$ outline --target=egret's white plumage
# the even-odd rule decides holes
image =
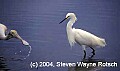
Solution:
[[[64,20],[69,19],[70,19],[68,23],[67,22],[67,27],[66,27],[68,39],[71,46],[71,47],[75,44],[73,43],[77,43],[82,46],[85,51],[85,47],[87,46],[88,47],[92,47],[90,48],[94,50],[94,47],[99,46],[104,47],[106,44],[105,40],[102,38],[100,38],[88,32],[81,29],[78,29],[72,28],[73,25],[77,19],[75,14],[73,13],[69,13],[65,16],[67,17],[59,23],[62,23]]]

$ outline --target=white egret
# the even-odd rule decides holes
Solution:
[[[18,34],[16,30],[10,30],[10,31],[7,35],[6,31],[7,33],[7,27],[5,25],[1,24],[0,25],[0,40],[8,40],[12,38],[16,38],[20,40],[21,41],[23,45],[28,46],[30,47],[30,49],[29,54],[31,51],[31,47],[27,41],[23,40]],[[26,55],[29,56],[29,55],[30,54]]]
[[[76,15],[73,13],[68,13],[66,16],[66,18],[62,20],[59,24],[66,20],[66,19],[70,19],[68,23],[67,22],[67,27],[66,27],[68,39],[69,42],[71,47],[75,44],[73,43],[77,43],[82,46],[82,47],[84,51],[84,55],[85,53],[84,58],[86,55],[86,47],[90,47],[93,51],[92,52],[94,56],[95,54],[95,49],[93,49],[97,46],[104,47],[106,44],[105,39],[98,37],[86,31],[85,30],[72,28],[72,27],[75,22],[76,21],[77,21]]]

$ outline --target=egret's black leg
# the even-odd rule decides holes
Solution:
[[[90,47],[93,51],[92,52],[94,56],[95,54],[95,49],[91,47]]]
[[[88,58],[92,59],[93,58],[95,54],[92,54],[91,57]]]
[[[83,59],[87,58],[86,57],[86,52],[85,45],[82,45],[82,46],[84,53],[84,58]]]
[[[87,58],[86,57],[86,51],[84,49],[84,58],[83,59]]]

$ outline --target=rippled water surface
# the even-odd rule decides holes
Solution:
[[[14,29],[18,31],[19,35],[27,41],[29,42],[32,47],[32,51],[29,57],[25,60],[19,60],[25,57],[28,53],[29,49],[25,46],[23,46],[19,40],[13,39],[6,41],[0,41],[0,64],[1,70],[20,71],[98,71],[96,70],[105,71],[119,71],[120,67],[119,68],[120,58],[120,46],[119,48],[120,44],[119,38],[120,34],[120,27],[119,23],[120,15],[120,1],[118,0],[0,0],[0,22],[4,24],[8,27],[8,30]],[[66,34],[66,23],[69,21],[66,21],[61,24],[58,23],[65,17],[65,15],[69,12],[74,12],[76,15],[78,19],[76,23],[74,25],[75,28],[80,28],[88,31],[101,37],[106,39],[107,45],[105,48],[96,48],[96,55],[92,58],[93,62],[103,61],[106,62],[116,62],[118,63],[118,67],[98,68],[100,67],[92,68],[87,68],[89,69],[78,67],[50,67],[34,68],[30,68],[30,63],[33,62],[40,62],[47,61],[56,63],[57,61],[66,62],[75,62],[82,61],[83,57],[83,52],[82,48],[78,45],[76,44],[71,50],[71,48],[68,42]],[[87,58],[92,55],[91,54],[91,49],[87,47]]]

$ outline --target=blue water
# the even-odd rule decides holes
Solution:
[[[23,46],[19,40],[13,39],[6,41],[0,41],[0,55],[4,61],[0,61],[0,63],[2,62],[6,64],[6,66],[2,66],[6,68],[4,69],[10,69],[10,71],[89,71],[92,69],[86,69],[78,67],[68,68],[70,67],[59,67],[61,68],[55,67],[50,67],[34,68],[30,68],[30,62],[40,62],[47,61],[54,62],[54,63],[58,61],[65,62],[73,62],[82,61],[83,56],[83,52],[81,47],[80,46],[76,44],[71,50],[71,48],[68,42],[66,34],[66,23],[69,21],[66,21],[61,24],[58,23],[65,17],[65,15],[69,12],[74,12],[76,15],[78,19],[76,23],[74,25],[75,28],[80,28],[90,32],[100,37],[105,38],[107,45],[105,48],[96,48],[96,54],[93,59],[100,61],[112,62],[116,62],[118,63],[118,67],[98,68],[102,71],[119,71],[120,67],[119,65],[120,61],[120,57],[119,56],[120,54],[119,49],[120,51],[119,45],[120,47],[119,35],[120,37],[120,24],[119,26],[120,20],[120,1],[118,0],[48,0],[0,0],[0,22],[4,24],[8,27],[8,30],[14,29],[18,31],[19,35],[27,41],[29,42],[32,47],[32,51],[29,57],[25,60],[13,60],[13,58],[15,59],[20,58],[24,58],[27,54],[29,50],[30,49],[25,46]],[[87,47],[87,58],[92,55],[91,54],[91,49]],[[21,53],[18,51],[22,51]],[[16,55],[14,54],[17,53]]]

